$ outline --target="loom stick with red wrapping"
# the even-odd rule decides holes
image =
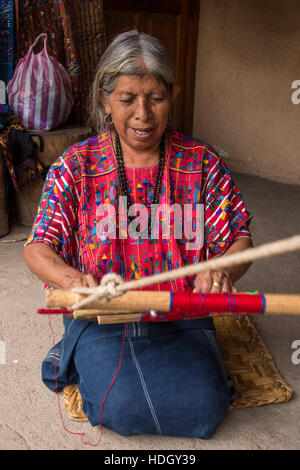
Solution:
[[[103,304],[100,300],[95,300],[86,305],[84,310],[72,310],[72,306],[87,296],[82,294],[56,289],[47,291],[46,300],[46,309],[40,309],[37,313],[70,314],[76,319],[87,320],[98,318],[98,322],[102,324],[131,322],[138,321],[144,322],[153,321],[171,321],[184,319],[203,318],[213,315],[228,314],[279,314],[300,315],[300,295],[269,294],[251,293],[221,294],[223,293],[212,294],[176,293],[164,291],[129,291]]]

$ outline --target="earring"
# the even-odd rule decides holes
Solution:
[[[106,114],[104,117],[104,123],[108,126],[114,125],[113,124],[113,120],[111,114]],[[108,121],[108,119],[109,118],[112,120]]]

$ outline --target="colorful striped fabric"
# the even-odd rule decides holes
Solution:
[[[51,167],[46,180],[37,215],[27,243],[44,242],[60,254],[67,263],[85,273],[92,273],[100,277],[109,272],[116,272],[121,274],[124,279],[129,280],[177,268],[190,263],[194,263],[223,254],[237,237],[252,237],[248,227],[251,217],[246,209],[241,195],[232,178],[228,169],[212,148],[205,144],[173,131],[170,136],[162,185],[160,205],[172,206],[176,203],[184,215],[184,208],[189,207],[188,217],[194,220],[197,215],[196,209],[201,203],[204,210],[203,224],[204,232],[201,243],[190,244],[197,240],[196,236],[192,239],[184,230],[181,238],[176,238],[174,227],[175,214],[171,213],[169,219],[164,219],[166,212],[160,214],[159,226],[171,229],[167,238],[160,237],[151,241],[147,239],[121,238],[117,219],[115,228],[113,218],[109,218],[109,223],[116,231],[117,237],[102,239],[97,232],[99,225],[99,209],[102,204],[110,204],[118,215],[119,209],[119,188],[116,159],[109,133],[93,137],[79,144],[71,146]],[[153,195],[157,166],[142,168],[125,168],[130,194],[131,202],[140,203],[149,209]],[[150,287],[160,290],[169,290],[180,292],[192,289],[194,279],[182,279]]]
[[[64,123],[69,116],[72,109],[73,103],[72,88],[71,81],[66,70],[55,58],[48,55],[47,48],[47,34],[41,34],[36,39],[25,56],[18,63],[13,76],[7,87],[8,101],[13,111],[19,118],[22,124],[25,129],[39,130],[50,130]],[[40,38],[44,40],[44,46],[40,53],[34,54],[33,49],[38,42]]]

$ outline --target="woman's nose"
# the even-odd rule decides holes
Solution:
[[[151,116],[151,112],[148,100],[144,98],[140,98],[142,99],[138,99],[136,103],[135,114],[135,118],[141,121],[146,122],[149,118]]]

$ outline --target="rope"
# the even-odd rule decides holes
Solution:
[[[107,302],[113,297],[121,295],[128,290],[140,288],[167,281],[172,281],[176,279],[194,275],[207,270],[215,270],[232,266],[251,262],[260,259],[293,251],[300,249],[300,235],[296,235],[288,238],[273,242],[264,244],[258,247],[250,248],[227,256],[223,256],[199,263],[194,265],[190,265],[169,271],[147,277],[144,277],[134,281],[125,281],[118,275],[114,273],[110,273],[103,276],[100,286],[93,288],[75,288],[71,291],[83,294],[89,295],[70,308],[73,310],[77,310],[89,303],[100,298],[102,302]]]

